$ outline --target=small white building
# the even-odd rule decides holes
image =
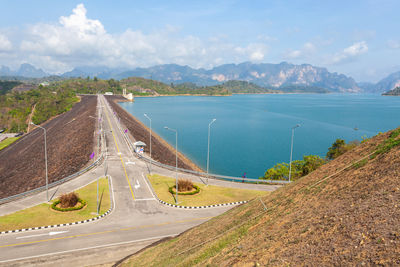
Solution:
[[[144,148],[146,145],[145,143],[141,141],[138,141],[134,143],[136,153],[141,154],[143,154],[144,150]]]
[[[105,92],[105,95],[113,95],[113,92]]]
[[[44,87],[49,86],[49,82],[46,81],[41,83],[39,84]]]

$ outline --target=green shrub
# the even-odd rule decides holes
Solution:
[[[200,192],[200,188],[196,185],[193,185],[193,188],[197,189],[195,191],[187,192],[178,191],[178,196],[179,195],[192,195],[196,194]],[[171,194],[175,194],[174,190],[172,189],[176,188],[175,184],[174,186],[169,187],[169,191]],[[179,184],[178,186],[178,190],[179,190]]]
[[[338,157],[348,151],[352,149],[358,145],[356,142],[351,142],[348,144],[346,144],[345,140],[341,139],[336,139],[336,140],[328,150],[327,155],[326,153],[326,158],[330,160],[334,159]]]
[[[353,166],[356,170],[357,169],[364,166],[368,163],[368,158],[366,158],[358,162],[353,164]]]
[[[376,157],[377,155],[388,152],[389,151],[394,147],[399,145],[400,143],[400,139],[396,139],[400,134],[400,129],[395,129],[397,130],[392,131],[388,139],[387,139],[379,145],[377,149],[374,154],[369,157],[372,159]]]
[[[310,173],[325,163],[326,161],[322,158],[316,155],[309,155],[307,156],[303,156],[303,160],[298,160],[292,161],[291,172],[291,180],[295,180]],[[278,163],[272,168],[268,169],[265,173],[263,177],[260,177],[260,179],[273,180],[287,180],[289,176],[289,172],[290,166],[288,163]]]
[[[62,201],[58,200],[54,201],[52,205],[51,204],[51,208],[55,210],[64,212],[66,211],[70,211],[79,210],[81,209],[87,204],[86,201],[83,200],[79,198],[78,201],[79,202],[81,203],[81,206],[65,208],[60,208],[56,206]]]

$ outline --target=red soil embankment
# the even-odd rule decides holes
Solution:
[[[149,152],[150,136],[149,129],[120,106],[116,103],[119,102],[125,101],[125,98],[118,96],[106,96],[106,98],[120,119],[122,124],[123,124],[128,128],[129,132],[133,137],[136,141],[141,141],[147,144],[146,152]],[[165,141],[159,136],[152,131],[152,158],[157,161],[171,166],[176,166],[175,149]],[[203,171],[199,167],[187,158],[181,153],[178,153],[178,167],[181,168],[198,171]]]
[[[41,125],[42,127],[46,128],[47,134],[48,174],[49,183],[59,180],[78,171],[87,165],[94,148],[94,135],[96,120],[88,116],[96,116],[97,96],[82,96],[81,101],[75,104],[71,110]],[[38,128],[24,136],[15,143],[0,151],[0,198],[11,196],[20,193],[45,185],[45,167],[43,130]]]

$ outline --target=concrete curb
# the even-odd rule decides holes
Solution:
[[[44,226],[29,228],[15,230],[11,230],[5,231],[0,232],[0,236],[2,234],[15,233],[24,232],[28,231],[44,229],[51,228],[55,228],[59,227],[66,226],[81,224],[90,222],[95,221],[104,217],[108,215],[112,210],[112,208],[110,208],[110,209],[101,215],[97,216],[97,217],[85,220],[69,223],[68,223],[53,225]]]
[[[183,206],[171,204],[159,199],[158,200],[158,196],[157,199],[160,203],[171,207],[185,209],[199,209],[210,208],[227,206],[243,204],[249,202],[247,201],[241,201],[228,203],[218,204],[203,206]]]

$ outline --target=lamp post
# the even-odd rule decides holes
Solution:
[[[151,174],[151,169],[152,153],[152,140],[151,142],[152,136],[152,122],[150,117],[148,117],[148,116],[145,112],[144,116],[148,119],[149,119],[150,123],[150,172]]]
[[[35,124],[32,121],[31,124],[44,130],[44,143],[45,157],[45,161],[46,179],[46,194],[47,202],[49,201],[48,186],[48,171],[47,154],[47,143],[46,130],[45,128]]]
[[[167,130],[169,130],[175,132],[176,136],[176,166],[175,170],[176,186],[176,204],[178,204],[178,181],[177,174],[178,160],[177,156],[178,146],[178,141],[177,136],[178,138],[178,133],[176,129],[173,129],[165,126],[164,128]]]
[[[208,145],[207,160],[207,184],[208,186],[209,170],[209,159],[210,143],[210,130],[211,124],[213,124],[216,120],[215,118],[209,123],[208,128]]]
[[[291,173],[292,159],[293,143],[294,134],[294,130],[299,127],[300,127],[300,124],[295,125],[297,126],[292,127],[292,131],[291,144],[290,162],[289,171],[289,183],[291,180]]]

